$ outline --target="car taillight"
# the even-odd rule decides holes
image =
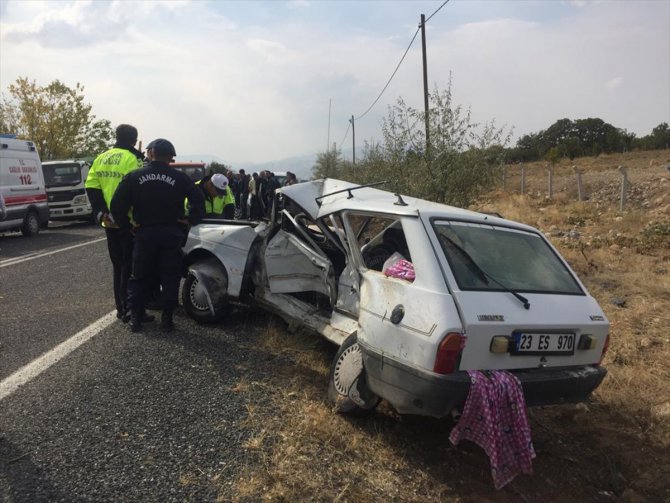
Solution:
[[[441,342],[438,348],[434,365],[434,372],[441,374],[449,374],[456,370],[457,363],[465,342],[465,337],[459,333],[448,333]]]
[[[610,335],[608,333],[605,340],[605,341],[600,359],[597,365],[601,365],[602,362],[605,356],[607,351],[608,351],[610,339]]]

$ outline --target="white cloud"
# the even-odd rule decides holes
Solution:
[[[0,53],[0,89],[4,91],[18,76],[29,76],[43,85],[57,78],[69,85],[81,82],[97,117],[136,124],[145,142],[160,136],[172,139],[180,153],[216,154],[229,161],[263,161],[323,150],[327,142],[328,103],[332,99],[331,141],[341,141],[351,115],[359,116],[375,99],[398,62],[417,26],[407,24],[406,12],[434,11],[435,3],[396,2],[346,3],[353,16],[360,7],[389,16],[378,26],[336,21],[342,5],[336,1],[302,4],[271,2],[76,2],[35,4],[3,1]],[[428,25],[428,81],[445,89],[452,70],[455,102],[471,107],[474,119],[516,126],[517,135],[539,131],[560,118],[597,117],[639,134],[648,134],[655,125],[670,120],[670,47],[658,41],[668,40],[670,7],[662,2],[621,1],[616,4],[591,2],[579,7],[563,4],[563,16],[523,17],[516,2],[450,2]],[[416,108],[423,108],[420,39],[418,39],[379,103],[356,125],[357,143],[380,136],[380,119],[399,95]]]

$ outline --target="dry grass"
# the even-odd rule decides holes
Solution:
[[[372,418],[354,420],[335,414],[326,401],[327,378],[334,349],[324,342],[274,321],[253,345],[276,363],[266,382],[240,382],[233,389],[249,399],[247,424],[256,432],[244,446],[257,454],[261,462],[240,475],[234,486],[237,501],[338,501],[357,502],[396,501],[593,501],[620,498],[626,501],[670,500],[669,465],[670,419],[657,414],[658,406],[670,402],[670,235],[664,234],[670,223],[670,175],[662,166],[670,157],[668,151],[578,160],[599,193],[587,202],[575,202],[568,185],[549,201],[545,196],[542,166],[529,166],[527,196],[498,191],[482,199],[475,208],[500,212],[504,216],[536,226],[548,235],[604,309],[611,323],[611,343],[605,362],[610,374],[588,405],[533,409],[530,414],[537,455],[533,477],[520,477],[498,493],[492,488],[486,456],[477,448],[466,443],[454,449],[447,440],[451,422],[399,416],[384,403]],[[625,212],[619,212],[616,199],[618,173],[610,171],[619,164],[627,164],[631,181],[645,186]],[[557,175],[571,176],[570,165],[559,165]]]

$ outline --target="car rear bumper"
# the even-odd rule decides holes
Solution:
[[[375,352],[359,342],[362,349],[368,384],[373,392],[386,399],[394,406],[399,413],[444,417],[454,409],[462,410],[470,390],[470,380],[467,372],[461,371],[446,375],[438,375],[413,368]],[[587,366],[578,367],[540,368],[517,370],[510,371],[521,381],[527,406],[531,406],[582,402],[600,385],[606,374],[605,367]]]

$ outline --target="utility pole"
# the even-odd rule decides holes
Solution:
[[[355,126],[354,115],[352,115],[350,120],[352,127],[352,153],[353,165],[357,164],[356,163],[355,152]]]
[[[423,66],[424,101],[425,117],[425,127],[426,149],[426,153],[428,156],[430,148],[429,125],[429,101],[428,88],[427,65],[426,42],[426,31],[425,15],[421,13],[421,24],[420,24],[422,35],[422,44]]]

